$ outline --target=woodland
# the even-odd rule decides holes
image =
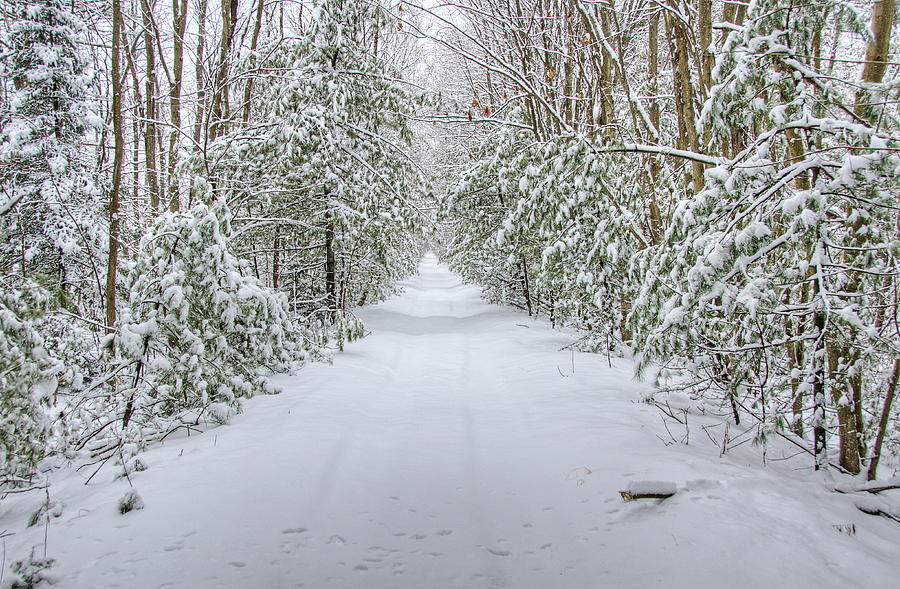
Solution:
[[[134,465],[139,452],[171,435],[227,422],[250,396],[277,392],[268,378],[326,358],[367,333],[354,310],[389,298],[431,250],[467,281],[482,286],[487,299],[578,331],[580,350],[634,358],[637,376],[654,383],[658,392],[704,400],[712,416],[751,433],[756,444],[778,437],[807,454],[811,469],[834,469],[870,481],[892,477],[900,464],[900,402],[894,402],[900,373],[900,113],[895,0],[463,0],[421,3],[391,0],[2,0],[0,55],[0,495],[43,490],[47,471],[64,466]]]

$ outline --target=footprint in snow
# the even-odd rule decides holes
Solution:
[[[239,561],[231,561],[227,563],[234,567],[238,568],[242,568],[246,566],[246,563]]]
[[[346,539],[339,535],[332,535],[326,543],[329,544],[333,544],[342,545],[346,544]]]
[[[507,550],[503,550],[486,547],[487,551],[495,556],[506,557],[510,556],[511,552]]]
[[[294,534],[301,534],[307,532],[307,528],[301,527],[296,527],[292,528],[286,528],[280,532],[285,535]]]
[[[453,533],[453,531],[448,529],[444,529],[437,532],[435,533],[440,536],[445,536],[449,535]]]

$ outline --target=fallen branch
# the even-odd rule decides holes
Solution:
[[[625,502],[640,499],[665,499],[672,496],[676,493],[676,486],[674,482],[658,481],[633,481],[628,484],[627,490],[618,491]]]
[[[888,511],[885,504],[873,497],[861,497],[855,501],[855,506],[864,513],[871,515],[879,516],[900,523],[900,517],[897,515]]]
[[[860,484],[843,484],[835,486],[835,491],[841,493],[849,493],[866,492],[876,494],[888,490],[900,489],[900,476],[886,481],[871,481]]]

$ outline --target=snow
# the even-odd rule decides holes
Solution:
[[[668,481],[651,481],[646,480],[642,481],[630,481],[625,490],[632,495],[672,495],[677,491],[677,486],[674,482]]]
[[[855,495],[838,494],[811,472],[811,458],[770,443],[767,468],[762,465],[760,448],[745,443],[724,454],[700,429],[721,440],[724,432],[692,414],[689,446],[672,440],[685,435],[685,426],[671,420],[666,428],[656,407],[636,401],[649,396],[649,385],[632,380],[633,361],[561,350],[576,337],[523,314],[482,302],[479,288],[467,286],[429,255],[399,297],[359,312],[372,334],[335,356],[332,364],[318,364],[272,379],[284,393],[250,398],[229,424],[200,435],[170,439],[140,456],[147,469],[129,476],[146,508],[120,515],[117,502],[130,491],[129,482],[109,466],[84,485],[94,468],[56,473],[49,495],[65,508],[49,523],[47,555],[57,560],[51,572],[61,587],[182,587],[551,588],[622,587],[895,586],[900,526],[882,517],[863,514],[854,504]],[[6,538],[7,562],[43,549],[44,525],[26,529],[24,523],[44,502],[42,494],[7,496],[0,505],[0,529],[17,533]],[[632,481],[669,481],[679,492],[667,500],[623,502],[618,492]]]

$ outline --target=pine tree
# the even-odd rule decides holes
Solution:
[[[17,277],[0,277],[0,483],[16,484],[20,480],[31,476],[37,464],[44,455],[50,426],[47,411],[57,387],[57,376],[62,370],[62,365],[50,356],[35,323],[45,311],[48,302],[46,292],[34,283]]]
[[[318,4],[311,22],[298,38],[278,43],[257,66],[260,72],[253,81],[258,95],[251,103],[249,124],[220,138],[211,148],[218,186],[228,190],[233,209],[242,213],[235,229],[241,235],[237,248],[253,260],[258,270],[262,264],[254,253],[257,243],[265,243],[262,263],[268,262],[268,283],[288,291],[298,311],[309,314],[311,320],[340,324],[344,311],[390,294],[397,278],[413,271],[418,260],[417,232],[422,219],[417,203],[423,192],[421,179],[404,150],[412,136],[408,121],[416,106],[415,99],[395,81],[399,79],[375,53],[374,39],[385,31],[386,13],[377,5],[328,0]]]
[[[60,282],[66,282],[63,258],[92,255],[102,233],[102,224],[98,224],[100,208],[97,186],[79,151],[79,141],[86,133],[102,124],[87,96],[92,74],[79,44],[81,25],[60,0],[16,0],[11,7],[12,21],[3,36],[0,57],[0,75],[7,86],[5,98],[0,105],[0,236],[0,268],[9,271],[15,263],[21,265],[21,273],[62,274]]]
[[[247,275],[247,265],[232,254],[228,244],[230,229],[228,208],[219,200],[209,206],[200,203],[187,212],[164,213],[142,240],[135,263],[125,283],[131,298],[121,311],[114,343],[117,352],[113,373],[125,376],[119,392],[125,403],[121,409],[124,428],[136,417],[142,426],[152,425],[152,431],[164,430],[167,418],[180,418],[190,411],[197,415],[208,412],[214,420],[224,421],[230,412],[240,410],[240,399],[275,390],[262,378],[265,371],[286,370],[315,354],[315,346],[306,345],[303,332],[295,327],[289,316],[286,297],[260,285],[256,279]]]
[[[758,0],[749,6],[746,26],[729,35],[713,75],[715,83],[701,119],[715,146],[725,153],[737,125],[746,143],[732,158],[706,172],[706,190],[677,204],[665,242],[640,258],[640,275],[658,278],[644,281],[632,322],[645,360],[687,368],[699,389],[717,391],[739,419],[739,411],[748,411],[763,420],[762,434],[785,427],[786,415],[792,411],[796,433],[805,416],[813,427],[816,468],[825,466],[829,404],[837,410],[843,468],[859,472],[862,404],[865,400],[863,374],[888,370],[899,344],[880,318],[897,271],[894,196],[900,188],[894,119],[887,117],[877,126],[852,114],[853,86],[817,71],[818,34],[832,18],[838,27],[866,34],[855,12],[840,2],[799,5],[781,0]]]

